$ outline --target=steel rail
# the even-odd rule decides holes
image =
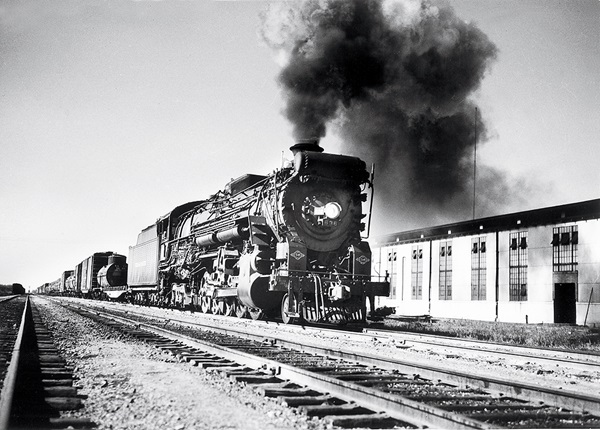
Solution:
[[[29,297],[28,295],[27,297],[21,320],[19,331],[17,335],[11,356],[11,360],[9,365],[7,371],[2,389],[0,400],[0,430],[8,429],[9,422],[10,422],[13,400],[16,388],[17,375],[18,375],[20,363],[21,347],[23,342],[25,327],[27,323],[27,313],[30,306]]]
[[[426,334],[421,334],[372,329],[367,328],[362,330],[366,335],[396,339],[399,339],[410,342],[455,348],[478,352],[482,352],[524,358],[530,361],[534,359],[542,362],[549,361],[553,364],[557,362],[562,362],[582,370],[595,371],[600,371],[600,354],[592,352],[588,353],[584,352],[568,350],[562,350],[550,348],[534,348],[522,345],[510,345],[490,342],[474,339],[462,339]]]
[[[354,337],[358,339],[386,338],[391,339],[399,339],[406,342],[413,342],[453,348],[476,352],[496,355],[500,357],[510,357],[530,361],[536,361],[540,364],[549,364],[554,366],[558,363],[583,371],[600,372],[600,354],[549,348],[534,348],[521,345],[509,345],[489,342],[473,339],[462,339],[426,334],[420,334],[365,328],[360,331],[344,330],[318,325],[313,327],[307,326],[285,325],[286,330],[294,330],[296,326],[298,331],[316,330],[320,333],[342,334],[348,337]],[[275,324],[271,321],[254,321],[254,324],[261,324],[267,326]],[[191,322],[181,319],[169,317],[171,321],[186,323]],[[220,319],[224,317],[224,321],[230,321],[229,317],[211,315],[211,318]],[[135,315],[136,311],[126,310],[130,313]],[[203,325],[200,321],[193,324]],[[208,323],[206,327],[214,327]],[[138,315],[145,316],[141,311]],[[105,305],[100,307],[108,309]]]
[[[463,386],[473,386],[492,391],[499,394],[518,397],[525,400],[542,402],[551,406],[568,408],[578,411],[585,411],[595,414],[600,414],[600,397],[596,396],[583,395],[577,392],[563,389],[557,389],[518,382],[506,378],[485,376],[457,371],[448,366],[443,367],[405,359],[390,359],[383,357],[310,345],[270,334],[253,334],[248,331],[229,327],[215,326],[207,323],[193,322],[175,318],[167,318],[167,322],[174,322],[190,326],[208,329],[219,333],[245,337],[257,341],[261,341],[267,338],[280,346],[315,354],[326,355],[337,358],[354,361],[368,365],[372,365],[394,370],[399,370],[409,373],[415,373],[426,378],[434,380],[440,379]],[[152,316],[136,310],[127,310],[126,312],[143,317],[161,319],[157,316]],[[225,323],[230,317],[221,317]]]
[[[274,375],[300,385],[307,385],[314,389],[321,390],[341,399],[359,404],[379,412],[383,412],[396,419],[422,427],[431,426],[436,428],[455,429],[484,429],[497,428],[486,423],[395,395],[384,392],[325,375],[316,373],[273,360],[256,356],[245,352],[193,338],[167,329],[158,327],[108,313],[83,309],[100,317],[111,320],[156,334],[208,352],[251,368],[264,369]]]

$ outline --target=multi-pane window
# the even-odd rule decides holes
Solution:
[[[509,301],[525,301],[528,299],[527,290],[528,244],[528,236],[526,231],[511,233],[509,239]]]
[[[552,241],[553,249],[553,272],[569,272],[577,270],[578,232],[577,225],[570,226],[558,227],[553,228],[553,237]]]
[[[476,238],[472,238],[471,253],[471,300],[486,300],[486,237],[478,237]]]
[[[440,246],[439,283],[439,300],[452,300],[452,241],[441,241]]]
[[[398,267],[397,266],[397,252],[394,250],[390,250],[388,253],[388,265],[390,276],[390,299],[396,299]]]
[[[412,247],[411,266],[411,288],[412,286],[411,298],[419,300],[422,299],[423,273],[423,247],[420,245],[416,245]]]

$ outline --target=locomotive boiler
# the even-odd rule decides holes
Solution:
[[[267,176],[245,175],[232,181],[222,190],[207,199],[179,206],[140,233],[137,244],[130,248],[128,282],[136,302],[194,307],[202,311],[242,317],[248,314],[253,318],[279,315],[287,323],[300,319],[311,322],[363,320],[376,295],[389,295],[389,281],[371,277],[371,253],[368,243],[360,237],[365,227],[363,207],[373,180],[363,161],[354,157],[323,153],[317,142],[301,142],[291,147],[294,157],[292,162]]]
[[[97,284],[104,295],[111,299],[119,299],[128,294],[127,281],[127,273],[128,267],[125,256],[114,253],[108,256],[107,264],[101,268],[97,273]]]

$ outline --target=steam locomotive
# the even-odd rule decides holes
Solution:
[[[135,303],[197,308],[202,312],[255,318],[280,315],[285,324],[301,319],[310,322],[340,322],[364,319],[376,296],[389,295],[389,281],[371,276],[371,253],[368,243],[361,238],[361,231],[365,230],[363,207],[370,189],[372,197],[372,179],[363,161],[354,157],[323,153],[317,142],[304,141],[291,146],[294,161],[267,176],[246,175],[231,181],[225,188],[207,199],[178,206],[142,231],[129,251],[127,285]]]
[[[369,310],[374,308],[374,297],[389,295],[388,279],[371,276],[371,250],[361,234],[365,229],[363,206],[372,194],[372,177],[363,161],[354,157],[324,153],[317,141],[304,141],[292,146],[293,161],[267,176],[248,174],[231,181],[225,188],[207,199],[180,205],[143,230],[138,236],[137,243],[129,249],[129,257],[109,252],[98,252],[85,259],[71,271],[65,271],[59,279],[39,292],[51,290],[58,294],[100,298],[125,299],[140,304],[198,309],[202,312],[258,319],[264,317],[281,317],[286,324],[301,320],[309,322],[340,322],[364,320]]]

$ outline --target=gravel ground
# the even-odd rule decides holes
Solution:
[[[65,415],[88,417],[98,424],[98,429],[142,429],[146,430],[221,429],[291,429],[323,430],[328,426],[322,422],[310,419],[257,394],[250,389],[221,376],[208,373],[187,363],[180,363],[172,356],[104,326],[73,313],[40,297],[33,299],[49,329],[53,332],[55,343],[69,364],[73,365],[79,394],[86,396],[84,410],[67,413]]]
[[[323,422],[310,420],[257,395],[250,390],[219,376],[208,374],[188,364],[173,365],[174,358],[142,343],[125,337],[40,298],[36,298],[39,308],[48,312],[51,328],[61,340],[57,342],[67,360],[77,366],[75,372],[80,378],[81,393],[87,395],[85,414],[101,424],[100,428],[225,429],[241,428],[248,429],[321,429],[327,427]],[[303,333],[298,328],[272,322],[257,324],[253,321],[145,307],[144,312],[166,319],[183,319],[191,322],[209,319],[231,327],[252,325],[253,332],[269,337],[275,330],[279,336],[288,335],[298,341],[347,349],[399,359],[450,365],[467,373],[477,369],[477,373],[536,383],[540,385],[595,395],[600,395],[600,372],[586,373],[565,367],[545,367],[528,363],[514,363],[491,358],[479,353],[462,353],[458,356],[450,349],[416,347],[386,338],[366,342],[362,339],[341,333]],[[132,309],[131,305],[97,303],[101,307],[109,305],[124,310]]]

